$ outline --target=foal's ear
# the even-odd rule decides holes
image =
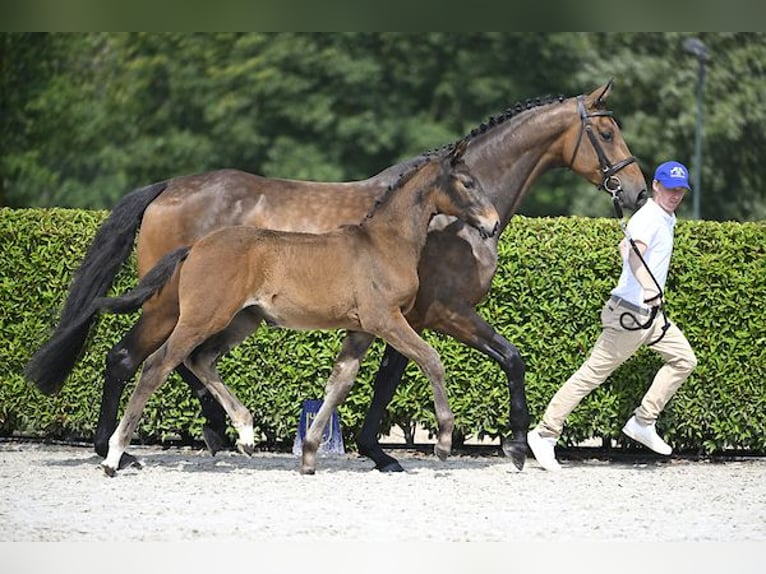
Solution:
[[[463,155],[467,148],[468,142],[468,138],[464,138],[456,144],[449,157],[451,165],[454,166],[461,160]]]

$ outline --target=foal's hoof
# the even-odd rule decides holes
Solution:
[[[527,446],[526,440],[523,436],[522,438],[510,440],[504,439],[502,444],[502,448],[505,455],[511,459],[514,465],[519,471],[523,470],[524,465],[526,460]]]
[[[207,426],[203,426],[202,430],[203,440],[210,454],[214,457],[217,452],[225,450],[229,448],[231,444],[227,437],[220,434],[215,430]]]
[[[112,478],[116,476],[116,469],[108,465],[101,463],[99,467],[103,472],[106,477]]]
[[[253,455],[255,449],[254,444],[244,444],[238,442],[236,445],[238,451],[242,454],[249,456]]]

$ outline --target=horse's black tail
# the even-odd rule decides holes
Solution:
[[[186,246],[177,249],[167,254],[144,276],[136,287],[119,297],[102,297],[97,299],[94,304],[94,314],[98,309],[118,314],[122,314],[136,311],[148,299],[162,288],[172,276],[179,263],[187,257],[190,247]]]
[[[96,310],[93,306],[94,301],[105,294],[112,284],[117,273],[132,251],[135,236],[144,212],[149,204],[167,187],[167,182],[160,182],[134,191],[124,197],[115,207],[108,218],[100,227],[74,277],[57,326],[49,339],[34,355],[24,369],[26,378],[35,384],[40,391],[48,395],[56,394],[60,390],[79,357],[86,340]]]

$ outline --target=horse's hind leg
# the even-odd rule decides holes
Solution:
[[[387,344],[381,364],[375,377],[373,398],[367,413],[361,430],[357,438],[357,443],[361,454],[370,458],[375,464],[375,468],[382,472],[402,472],[403,469],[396,459],[385,453],[380,446],[378,439],[378,435],[386,408],[392,399],[408,363],[409,359]]]
[[[341,350],[333,368],[331,375],[326,384],[324,401],[308,430],[303,442],[302,461],[300,469],[301,474],[314,474],[316,466],[316,456],[325,428],[331,417],[334,409],[343,402],[353,384],[362,359],[375,337],[367,333],[349,331],[344,339]]]

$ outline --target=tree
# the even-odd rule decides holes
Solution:
[[[3,34],[0,67],[3,133],[0,163],[0,203],[13,206],[53,206],[109,208],[130,189],[177,175],[231,167],[275,177],[326,180],[358,179],[372,175],[399,160],[451,142],[519,100],[551,94],[570,96],[591,90],[613,76],[618,84],[609,102],[648,180],[656,163],[671,157],[691,164],[695,121],[696,62],[681,47],[688,34],[672,33],[359,33],[73,34]],[[699,35],[710,51],[702,180],[703,216],[712,219],[760,219],[766,217],[766,200],[760,158],[766,124],[763,100],[766,36],[761,33],[711,33]],[[610,215],[609,201],[594,201],[593,187],[564,169],[544,175],[520,207],[526,215]],[[689,216],[690,200],[680,214]]]

